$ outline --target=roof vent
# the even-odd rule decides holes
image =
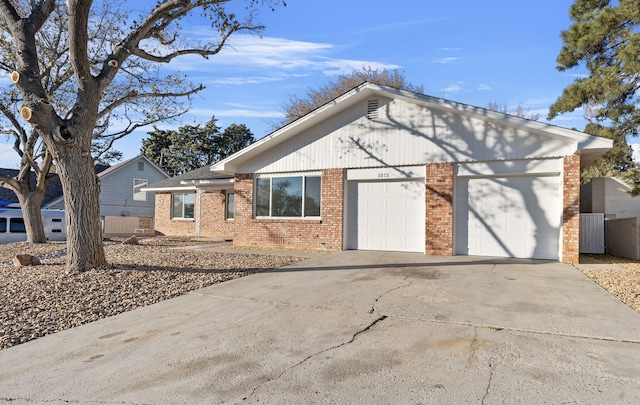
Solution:
[[[378,118],[378,117],[379,100],[375,99],[374,100],[370,100],[368,101],[367,112],[367,118],[371,120],[379,119]]]

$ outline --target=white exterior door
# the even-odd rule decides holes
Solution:
[[[347,249],[403,251],[424,253],[425,248],[425,192],[424,179],[413,179],[411,180],[381,181],[350,181],[348,187],[347,242]]]
[[[559,260],[560,251],[562,212],[562,184],[560,176],[519,176],[521,177],[481,178],[458,178],[456,187],[455,250],[456,254],[545,259]]]

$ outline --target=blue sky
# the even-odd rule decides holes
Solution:
[[[223,129],[233,123],[246,124],[258,139],[272,131],[270,123],[281,116],[283,105],[291,95],[303,96],[307,89],[320,87],[340,74],[364,67],[398,69],[411,83],[424,86],[426,94],[482,107],[493,101],[508,105],[510,112],[520,103],[545,121],[549,105],[560,95],[564,87],[586,71],[559,72],[556,68],[556,58],[562,45],[560,33],[571,25],[568,13],[572,0],[542,0],[534,3],[509,0],[475,1],[460,0],[444,1],[423,0],[369,1],[327,0],[318,2],[305,0],[287,0],[287,6],[278,8],[274,12],[264,9],[257,17],[266,27],[261,36],[239,34],[232,36],[226,49],[208,60],[193,55],[170,63],[169,68],[189,74],[194,82],[204,84],[207,88],[194,98],[191,111],[175,123],[157,125],[164,129],[175,128],[183,124],[206,123],[214,114]],[[115,148],[123,152],[126,159],[139,154],[141,139],[147,137],[146,131],[141,131],[115,143]],[[551,124],[582,130],[586,124],[581,110],[555,118]],[[204,38],[210,34],[200,20],[195,18],[183,25],[190,38]],[[7,145],[0,144],[0,166],[11,167],[17,158]]]

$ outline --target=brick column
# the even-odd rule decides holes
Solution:
[[[322,172],[321,206],[322,224],[320,228],[322,233],[321,242],[323,248],[331,250],[343,250],[343,230],[344,226],[343,222],[344,192],[344,179],[345,177],[343,169],[327,169]]]
[[[580,224],[579,220],[580,204],[580,156],[569,156],[564,158],[563,179],[563,213],[562,236],[562,262],[569,263],[579,263],[579,228]]]
[[[251,225],[253,213],[253,202],[254,178],[254,174],[238,174],[235,176],[234,191],[235,195],[234,206],[235,211],[234,216],[234,243],[241,246],[249,246],[250,234],[249,230]]]
[[[428,255],[442,255],[449,256],[453,255],[453,175],[454,163],[436,163],[426,165],[426,242],[425,253]]]

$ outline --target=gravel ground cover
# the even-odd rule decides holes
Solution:
[[[110,264],[107,268],[70,275],[65,273],[66,247],[65,243],[54,243],[30,245],[26,242],[0,245],[0,350],[49,334],[171,298],[193,290],[250,274],[287,265],[305,259],[291,256],[276,256],[264,254],[221,253],[192,250],[173,249],[205,243],[162,237],[140,239],[140,245],[124,245],[117,241],[105,241],[105,253]],[[42,262],[41,266],[14,267],[11,260],[20,252],[38,256]]]
[[[621,269],[583,270],[581,271],[614,296],[631,308],[640,313],[640,262],[634,260],[608,255],[587,255],[591,258],[603,263],[613,264],[623,268]]]
[[[26,242],[0,245],[0,349],[16,345],[42,336],[171,298],[213,284],[293,263],[305,259],[297,257],[238,253],[229,248],[228,254],[178,248],[209,243],[176,238],[156,237],[140,239],[140,245],[122,245],[120,240],[105,241],[105,253],[110,264],[107,268],[69,276],[65,271],[66,247],[65,243],[54,243],[31,245]],[[640,312],[640,262],[608,255],[589,255],[591,259],[623,267],[600,270],[583,270],[584,274],[634,310]],[[44,264],[34,267],[14,267],[11,261],[19,252],[38,256]]]

